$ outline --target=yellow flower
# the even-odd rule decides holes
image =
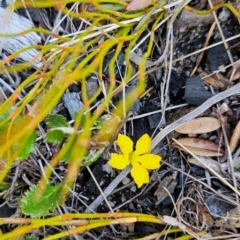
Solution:
[[[133,142],[129,137],[125,135],[119,134],[116,143],[119,147],[121,151],[121,154],[112,153],[110,159],[107,163],[114,168],[121,170],[125,168],[130,164],[132,165],[131,174],[135,182],[139,188],[144,184],[149,182],[149,177],[148,170],[158,169],[160,167],[160,163],[161,157],[157,155],[148,153],[151,147],[151,139],[148,134],[144,134],[136,143],[136,149],[137,150],[133,151]]]

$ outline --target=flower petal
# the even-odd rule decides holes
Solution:
[[[151,145],[151,139],[148,134],[146,134],[142,135],[139,139],[136,144],[136,149],[133,153],[133,155],[139,155],[144,154],[150,151]]]
[[[108,160],[108,164],[114,168],[121,170],[127,167],[130,163],[130,162],[127,156],[125,156],[122,154],[118,154],[112,153],[109,162]]]
[[[126,155],[131,153],[133,150],[133,143],[131,139],[127,136],[122,134],[118,134],[118,138],[116,142],[116,143],[119,147],[121,151],[125,156],[126,153]]]
[[[140,162],[138,163],[142,163],[140,164],[147,169],[151,170],[156,169],[158,169],[160,166],[161,156],[154,154],[145,154],[141,156],[138,156],[134,157],[134,160]]]
[[[148,183],[149,181],[149,175],[147,169],[140,165],[138,162],[134,161],[132,163],[131,175],[133,178],[139,189],[144,183]]]

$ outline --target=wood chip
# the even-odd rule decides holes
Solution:
[[[173,193],[175,188],[177,184],[175,173],[174,175],[165,177],[160,183],[158,186],[157,190],[155,191],[154,196],[157,196],[158,201],[154,204],[158,205],[166,198],[169,196],[169,193]],[[165,189],[164,188],[168,189],[168,193]]]

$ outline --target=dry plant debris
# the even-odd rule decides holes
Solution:
[[[0,216],[1,224],[0,239],[117,239],[192,239],[215,238],[230,239],[239,237],[239,225],[231,221],[239,216],[238,212],[233,214],[230,210],[239,207],[239,176],[238,167],[240,160],[239,132],[240,112],[240,86],[238,73],[240,53],[237,43],[240,35],[238,20],[239,0],[232,5],[225,1],[153,1],[145,0],[121,1],[117,0],[71,1],[11,1],[0,2],[8,18],[19,16],[30,23],[28,31],[11,31],[12,20],[1,30],[1,39],[14,40],[36,35],[40,40],[37,45],[31,43],[13,53],[2,46],[0,64],[0,144],[0,179],[1,197]],[[200,101],[188,102],[187,89],[195,101],[202,92],[207,94]],[[25,62],[19,56],[35,51],[35,56],[29,55]],[[42,63],[37,69],[34,65],[39,56]],[[176,119],[169,124],[169,111]],[[170,138],[170,134],[177,134],[179,141]],[[187,109],[189,113],[181,112],[182,107]],[[16,25],[22,25],[20,20]]]
[[[219,146],[219,145],[214,143],[214,142],[204,139],[198,138],[181,138],[177,140],[188,149],[195,154],[201,156],[223,156],[224,152]],[[177,148],[182,149],[182,148],[175,143],[173,143],[173,146]]]
[[[240,121],[239,121],[236,126],[231,137],[230,144],[229,144],[231,152],[234,152],[240,139]]]

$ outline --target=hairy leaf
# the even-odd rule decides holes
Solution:
[[[28,155],[36,150],[34,148],[35,141],[37,134],[34,132],[33,132],[24,144],[24,145],[20,152],[18,156],[18,159],[26,159],[30,156]],[[19,143],[16,143],[13,148],[13,150],[17,148],[19,145]]]
[[[65,134],[60,130],[51,130],[53,131],[49,131],[46,136],[46,142],[51,143],[57,144],[61,144],[65,136]]]
[[[69,125],[66,120],[62,115],[57,114],[53,114],[53,115],[48,116],[46,120],[46,124],[47,124],[49,128],[62,127],[69,127]]]
[[[62,190],[63,184],[59,184],[55,186],[50,186],[52,185],[48,184],[42,194],[40,194],[40,186],[36,185],[32,187],[27,191],[22,199],[20,204],[22,211],[25,215],[28,215],[33,218],[39,218],[46,215],[47,214],[51,211],[55,210],[58,204],[62,204],[64,200],[64,197],[60,195]]]

